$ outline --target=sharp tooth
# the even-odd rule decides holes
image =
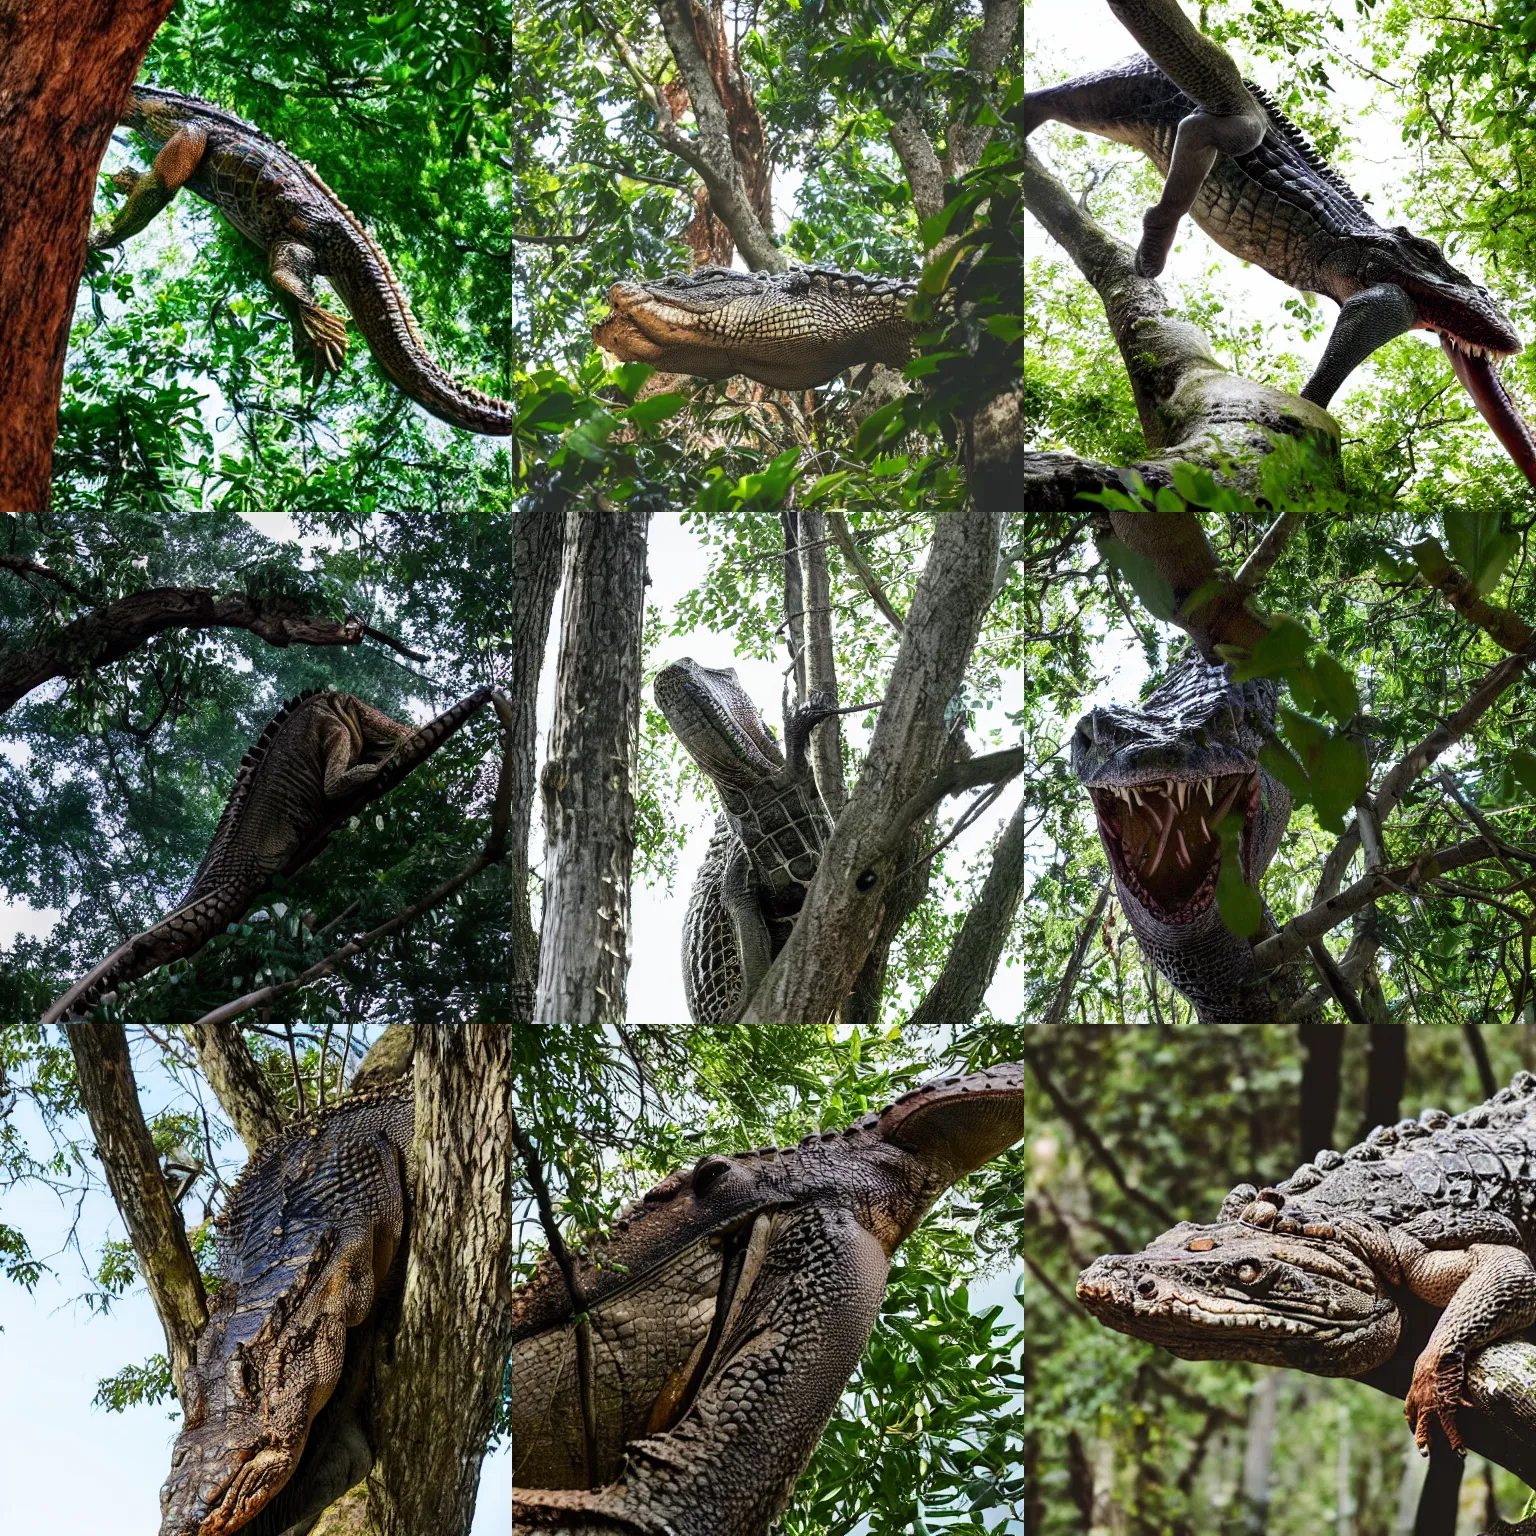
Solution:
[[[1186,845],[1182,829],[1175,834],[1178,847],[1178,854],[1181,866],[1187,870],[1191,864],[1191,858]]]
[[[1211,830],[1207,824],[1205,816],[1202,814],[1199,818],[1199,823],[1203,834],[1208,840],[1211,836]]]
[[[1214,805],[1214,778],[1208,777],[1201,782],[1209,805]]]
[[[1167,845],[1174,818],[1171,807],[1167,821],[1162,827],[1160,835],[1151,864],[1145,872],[1146,878],[1150,878],[1157,868]]]

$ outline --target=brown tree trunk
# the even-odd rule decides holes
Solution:
[[[207,1317],[206,1302],[200,1272],[191,1253],[181,1216],[171,1200],[140,1104],[123,1026],[76,1022],[65,1025],[75,1064],[81,1101],[87,1112],[111,1193],[128,1231],[140,1269],[165,1332],[173,1379],[180,1396],[185,1372],[194,1359],[196,1337]]]
[[[60,390],[75,297],[84,263],[96,174],[108,141],[152,37],[171,8],[172,0],[0,0],[0,511],[34,512],[47,509]]]
[[[535,497],[514,523],[509,629],[511,654],[506,689],[516,723],[510,747],[513,777],[506,862],[513,898],[511,952],[512,1023],[532,1024],[539,974],[539,936],[532,922],[529,892],[528,844],[537,783],[537,696],[556,591],[559,587],[565,524],[565,492],[557,491]]]
[[[555,711],[548,760],[543,770],[547,859],[536,1019],[539,1026],[625,1018],[634,822],[634,789],[639,723],[647,513],[601,512],[572,507],[567,525],[565,583]]]
[[[378,1360],[373,1402],[378,1457],[369,1478],[370,1517],[382,1536],[465,1536],[472,1522],[483,1458],[510,1353],[509,1280],[512,1255],[510,1030],[506,1025],[446,1023],[415,1025],[414,1229],[399,1329]]]

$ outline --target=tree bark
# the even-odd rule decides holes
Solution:
[[[908,1022],[911,1027],[942,1023],[961,1023],[973,1020],[993,979],[1021,897],[1024,878],[1024,846],[1027,833],[1026,812],[1032,808],[1027,797],[1021,801],[995,847],[991,868],[978,899],[966,916],[942,970]]]
[[[539,936],[532,922],[528,847],[537,785],[537,697],[555,595],[559,585],[565,533],[566,495],[559,490],[536,497],[518,515],[514,526],[509,621],[510,663],[506,689],[514,720],[509,746],[513,775],[506,865],[513,898],[511,950],[512,1023],[522,1025],[532,1024],[539,978]]]
[[[184,1026],[198,1053],[199,1061],[211,1089],[250,1153],[254,1153],[261,1143],[283,1128],[283,1116],[279,1102],[264,1079],[245,1042],[243,1031],[237,1028],[195,1024]]]
[[[84,263],[96,173],[151,38],[171,8],[172,0],[0,0],[0,193],[0,358],[4,358],[4,380],[0,387],[0,512],[39,512],[48,507],[59,398],[75,297]]]
[[[1400,1116],[1401,1098],[1406,1079],[1406,1026],[1403,1020],[1391,1018],[1379,977],[1372,970],[1363,978],[1359,988],[1360,999],[1370,1024],[1367,1052],[1367,1081],[1364,1113],[1358,1139],[1362,1140],[1376,1126],[1394,1124]]]
[[[171,629],[222,627],[246,629],[273,646],[284,647],[294,642],[317,645],[355,645],[363,639],[367,628],[355,615],[341,621],[299,612],[291,601],[252,598],[242,595],[220,595],[203,588],[158,588],[132,594],[81,617],[35,648],[0,659],[0,714],[39,685],[56,677],[73,678],[106,666],[138,649],[154,636]]]
[[[797,924],[745,1012],[747,1022],[828,1020],[846,997],[876,938],[907,827],[899,824],[901,811],[930,787],[948,738],[944,709],[960,685],[990,596],[1000,542],[1001,514],[974,506],[939,516],[859,782],[828,844]]]
[[[511,1179],[511,1031],[506,1025],[454,1022],[416,1025],[413,1219],[405,1290],[398,1332],[377,1360],[373,1404],[378,1454],[369,1479],[370,1515],[382,1536],[465,1536],[472,1523],[481,1467],[510,1352],[510,1269],[513,1253]]]
[[[123,1026],[76,1022],[65,1025],[74,1058],[81,1100],[87,1112],[111,1193],[124,1221],[142,1273],[166,1335],[168,1360],[179,1397],[182,1393],[185,1374],[195,1358],[195,1340],[207,1317],[206,1299],[198,1266],[190,1251],[181,1215],[172,1203],[140,1104]]]
[[[542,774],[546,828],[547,863],[536,1018],[539,1026],[621,1020],[625,1017],[634,821],[634,788],[639,724],[647,514],[639,511],[604,513],[572,507],[567,524],[564,600],[555,710],[548,759]]]
[[[1344,1027],[1318,1016],[1298,1021],[1298,1034],[1303,1054],[1302,1072],[1299,1095],[1299,1122],[1300,1162],[1310,1161],[1320,1151],[1333,1146],[1340,1091],[1341,1056],[1344,1039]]]
[[[820,692],[839,702],[831,611],[831,587],[827,556],[828,536],[822,512],[805,510],[797,512],[798,558],[802,576],[807,696]],[[834,716],[817,727],[810,740],[810,760],[816,785],[831,818],[835,821],[848,801],[842,758],[841,717]]]

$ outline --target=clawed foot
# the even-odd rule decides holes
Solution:
[[[317,305],[306,309],[302,313],[303,337],[295,336],[295,354],[311,373],[313,383],[320,384],[327,374],[339,374],[344,362],[347,344],[346,321]]]
[[[1416,1361],[1410,1386],[1405,1402],[1406,1418],[1421,1451],[1429,1452],[1431,1428],[1438,1424],[1452,1448],[1459,1453],[1464,1453],[1464,1445],[1456,1424],[1456,1412],[1462,1403],[1466,1377],[1465,1358],[1461,1350],[1448,1350],[1435,1357],[1426,1352]]]
[[[1137,273],[1144,278],[1155,278],[1161,273],[1169,256],[1177,230],[1177,222],[1165,226],[1157,207],[1147,209],[1143,219],[1144,234],[1136,254],[1135,265]]]

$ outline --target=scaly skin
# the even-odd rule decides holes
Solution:
[[[116,217],[90,234],[92,249],[111,248],[144,227],[183,184],[212,204],[268,256],[270,280],[292,326],[295,354],[317,377],[340,371],[346,348],[345,322],[316,302],[312,284],[317,275],[327,278],[355,321],[379,367],[394,384],[434,416],[464,430],[487,435],[508,435],[515,426],[516,406],[454,381],[430,356],[404,292],[385,255],[358,221],[312,169],[252,126],[207,102],[145,85],[133,86],[123,122],[159,150],[151,171],[119,175],[130,196]]]
[[[917,286],[907,281],[807,265],[782,274],[748,273],[713,266],[656,280],[621,281],[607,295],[612,312],[592,331],[596,343],[622,360],[646,362],[665,370],[716,380],[740,374],[777,388],[800,390],[823,383],[846,368],[874,362],[899,368],[911,355],[911,327],[905,312]]]
[[[724,808],[692,892],[684,926],[685,994],[692,1019],[702,1024],[734,1020],[790,934],[833,824],[814,782],[806,751],[811,729],[835,711],[830,699],[818,695],[786,722],[786,755],[731,669],[712,669],[685,658],[662,669],[654,684],[655,701],[677,737],[714,786]]]
[[[1182,1223],[1138,1253],[1097,1259],[1078,1279],[1077,1296],[1101,1322],[1191,1359],[1239,1359],[1333,1376],[1363,1376],[1385,1365],[1398,1346],[1407,1294],[1441,1314],[1414,1365],[1406,1393],[1406,1414],[1420,1446],[1427,1449],[1434,1424],[1461,1450],[1457,1414],[1464,1401],[1493,1415],[1511,1411],[1501,1399],[1520,1374],[1497,1360],[1468,1375],[1478,1351],[1536,1322],[1536,1077],[1523,1072],[1485,1104],[1453,1118],[1438,1109],[1378,1130],[1344,1154],[1326,1150],[1272,1190],[1240,1185],[1226,1198],[1215,1224]]]
[[[1377,347],[1410,327],[1436,332],[1461,382],[1520,471],[1536,486],[1536,442],[1504,389],[1492,361],[1522,349],[1511,322],[1485,289],[1446,262],[1438,246],[1403,227],[1381,228],[1337,172],[1330,168],[1260,88],[1248,82],[1245,87],[1267,116],[1267,128],[1256,148],[1218,155],[1192,195],[1191,216],[1218,245],[1296,288],[1329,296],[1344,307],[1322,362],[1301,395],[1324,407],[1348,373]],[[1025,94],[1024,133],[1052,120],[1134,146],[1168,174],[1181,124],[1202,111],[1150,58],[1136,57],[1112,68]]]
[[[395,721],[350,694],[316,691],[287,702],[243,760],[221,821],[188,892],[173,911],[152,928],[128,940],[67,991],[43,1016],[44,1024],[80,1015],[105,994],[197,950],[244,914],[275,877],[293,875],[322,850],[335,830],[366,804],[387,792],[436,750],[491,698],[483,687],[418,730]]]
[[[414,1104],[409,1082],[379,1095],[357,1095],[275,1137],[250,1160],[220,1217],[222,1285],[185,1384],[185,1418],[162,1494],[161,1536],[228,1536],[245,1529],[273,1536],[329,1504],[365,1473],[372,1454],[347,1405],[322,1415],[348,1364],[354,1377],[366,1369],[370,1343],[354,1332],[377,1319],[380,1297],[399,1287]]]
[[[1109,706],[1093,710],[1078,722],[1071,747],[1073,772],[1090,793],[1119,901],[1144,952],[1165,978],[1193,1002],[1203,1023],[1273,1020],[1281,1000],[1275,988],[1249,987],[1254,971],[1251,945],[1225,926],[1213,897],[1224,851],[1218,827],[1225,816],[1242,818],[1238,844],[1244,881],[1256,886],[1283,837],[1291,810],[1290,793],[1259,764],[1265,731],[1273,729],[1278,687],[1269,679],[1233,684],[1227,665],[1210,666],[1192,652],[1138,708]]]
[[[705,1158],[673,1174],[621,1214],[610,1237],[575,1262],[591,1325],[598,1488],[588,1487],[571,1303],[558,1271],[547,1258],[515,1299],[513,1370],[514,1533],[563,1532],[573,1536],[671,1532],[675,1536],[762,1536],[781,1512],[862,1352],[883,1295],[890,1256],[947,1186],[1023,1136],[1022,1067],[1011,1063],[967,1076],[935,1080],[841,1132],[806,1137],[797,1147]]]

